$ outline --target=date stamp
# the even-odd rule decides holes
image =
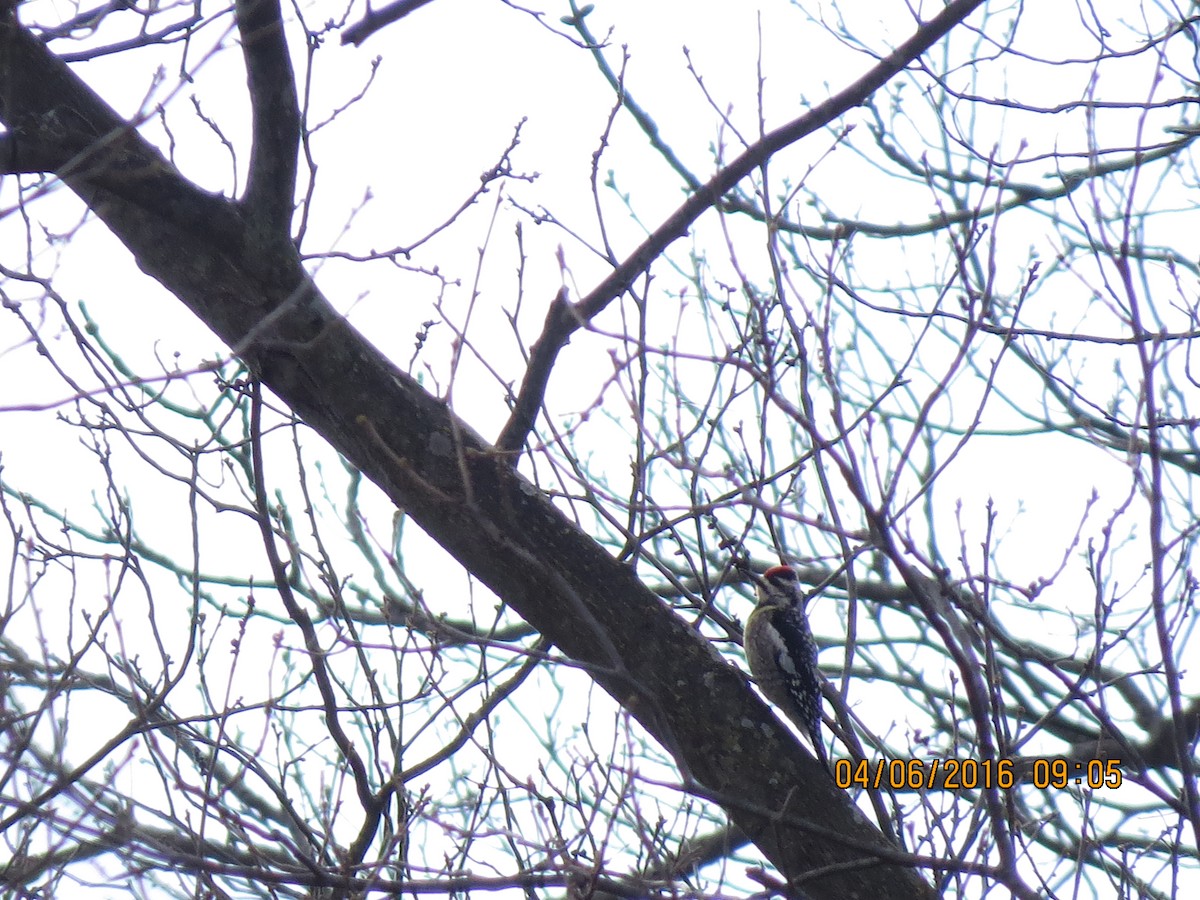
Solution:
[[[1092,789],[1121,787],[1124,777],[1120,758],[1076,760],[1063,757],[1031,757],[1018,759],[980,760],[968,758],[937,758],[902,760],[837,760],[834,766],[835,781],[840,789],[859,788],[905,790],[954,790],[1009,789],[1022,780],[1039,789],[1065,789],[1072,786],[1087,786]]]

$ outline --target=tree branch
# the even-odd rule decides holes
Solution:
[[[360,45],[365,39],[392,22],[397,21],[432,1],[430,0],[397,0],[377,10],[368,9],[367,15],[361,20],[344,31],[341,40],[342,44]]]
[[[236,17],[246,67],[253,117],[253,135],[248,180],[243,203],[250,220],[263,238],[290,241],[290,227],[294,202],[300,133],[300,118],[293,72],[284,33],[279,0],[236,0]]]
[[[852,85],[791,122],[765,135],[695,192],[622,263],[577,304],[553,304],[542,333],[532,349],[529,364],[513,413],[497,440],[497,448],[512,452],[523,447],[528,437],[528,429],[522,430],[529,409],[539,409],[557,355],[573,333],[589,322],[619,296],[661,256],[670,244],[687,234],[692,224],[747,176],[782,149],[821,128],[860,104],[916,59],[982,4],[983,0],[955,0]]]

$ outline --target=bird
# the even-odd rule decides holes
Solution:
[[[822,680],[817,663],[818,647],[812,635],[805,611],[806,598],[795,570],[791,566],[781,565],[769,568],[755,581],[757,586],[757,605],[748,618],[743,635],[743,643],[750,672],[766,699],[796,725],[812,745],[815,753],[826,769],[830,768],[828,756],[821,738]]]

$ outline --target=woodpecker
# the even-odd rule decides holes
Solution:
[[[804,609],[805,599],[796,571],[787,565],[769,568],[757,582],[758,603],[746,622],[743,642],[750,671],[764,696],[796,725],[810,741],[818,758],[829,769],[828,757],[821,739],[821,679],[817,664],[818,647],[813,638]]]

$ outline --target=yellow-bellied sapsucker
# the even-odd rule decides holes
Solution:
[[[781,565],[769,568],[757,582],[758,601],[745,626],[743,643],[750,671],[764,696],[802,730],[811,743],[817,756],[828,770],[829,762],[820,732],[822,703],[821,680],[817,664],[818,647],[813,638],[804,609],[806,599],[795,571],[790,567]]]

